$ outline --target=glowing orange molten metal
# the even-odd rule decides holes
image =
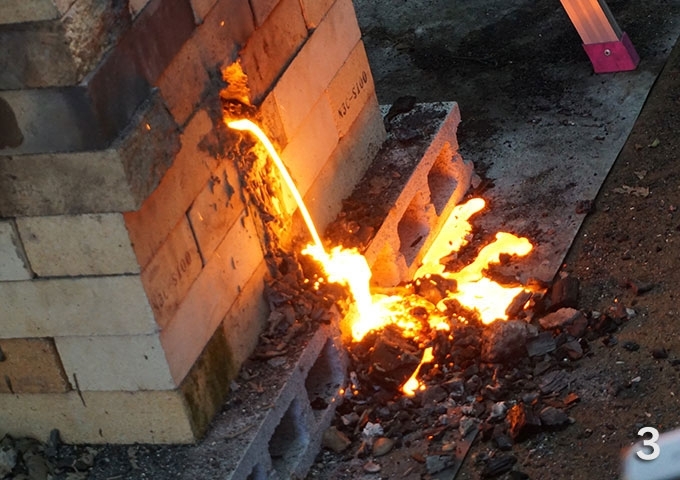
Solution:
[[[251,131],[265,147],[295,199],[313,240],[302,252],[321,263],[329,281],[347,286],[354,300],[351,322],[351,336],[354,341],[360,341],[368,332],[381,329],[390,324],[400,327],[405,337],[416,337],[426,326],[412,314],[415,307],[423,307],[427,313],[427,326],[431,329],[450,330],[449,326],[442,314],[429,301],[415,295],[405,296],[391,296],[372,294],[370,290],[371,270],[365,258],[357,250],[336,246],[328,252],[324,247],[302,198],[287,170],[271,143],[260,129],[248,120],[226,121],[229,128]],[[470,217],[485,208],[485,201],[479,198],[474,198],[454,209],[423,259],[422,265],[415,274],[415,278],[438,275],[446,279],[455,280],[456,290],[448,292],[448,299],[455,299],[469,310],[477,311],[485,325],[500,319],[507,319],[505,312],[507,307],[517,295],[523,291],[522,287],[505,287],[485,277],[483,272],[490,264],[499,262],[501,254],[525,256],[533,249],[529,240],[504,232],[497,233],[494,241],[483,248],[473,262],[457,272],[447,272],[440,260],[468,243],[472,228],[469,222]],[[433,361],[432,348],[428,346],[417,369],[401,389],[406,395],[413,395],[420,388],[417,377],[422,365]],[[445,305],[440,301],[440,310],[445,310]]]
[[[424,364],[432,362],[434,359],[432,346],[425,349],[421,362],[408,380],[404,384],[401,389],[404,394],[408,396],[414,396],[417,390],[421,388],[420,382],[416,379],[419,373],[421,368]]]

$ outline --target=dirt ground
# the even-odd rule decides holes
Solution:
[[[680,283],[680,256],[678,252],[680,237],[680,165],[678,161],[680,121],[678,110],[680,103],[680,50],[676,48],[651,93],[626,143],[595,202],[594,211],[586,219],[561,269],[581,279],[581,307],[604,311],[616,301],[634,309],[638,314],[614,334],[618,343],[612,346],[597,345],[592,356],[583,359],[578,366],[580,391],[589,393],[571,413],[577,421],[571,428],[521,446],[522,468],[533,478],[571,479],[588,478],[614,478],[618,475],[621,449],[638,439],[637,432],[643,426],[651,426],[665,432],[679,427],[678,402],[680,335],[677,287]],[[668,359],[655,359],[652,353],[656,348],[668,351]],[[636,342],[641,348],[630,352],[621,346],[628,341]],[[636,296],[635,285],[652,289]]]

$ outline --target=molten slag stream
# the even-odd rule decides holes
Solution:
[[[413,320],[410,311],[425,299],[411,297],[372,295],[370,289],[371,270],[365,258],[357,250],[336,246],[329,252],[325,249],[303,200],[292,178],[272,144],[259,127],[248,119],[225,121],[228,128],[251,132],[262,143],[276,166],[294,198],[313,240],[301,253],[314,257],[323,267],[329,281],[347,286],[352,295],[356,310],[351,323],[352,340],[359,342],[370,330],[377,330],[391,324],[399,326],[407,337],[414,337],[423,326]],[[470,217],[485,207],[484,199],[474,198],[463,204],[456,206],[430,248],[423,258],[423,264],[417,271],[414,278],[436,275],[455,280],[457,285],[456,292],[449,292],[449,298],[454,298],[467,308],[478,311],[483,322],[487,324],[499,319],[507,319],[506,308],[523,289],[522,287],[504,287],[485,277],[482,272],[492,263],[498,263],[502,254],[525,256],[531,251],[533,245],[525,238],[520,238],[509,233],[499,232],[493,242],[482,249],[474,262],[457,272],[446,272],[440,260],[467,244],[472,228],[469,222]],[[432,347],[427,347],[419,366],[401,390],[411,396],[420,388],[417,376],[422,365],[433,360]],[[430,328],[450,330],[449,325],[437,310],[429,308]],[[439,310],[446,310],[440,301]]]
[[[301,196],[295,184],[283,162],[273,146],[271,142],[261,129],[251,121],[246,119],[239,119],[241,120],[229,121],[225,124],[230,128],[241,131],[248,131],[255,135],[265,148],[279,171],[283,179],[293,196],[296,202],[308,229],[317,248],[325,253],[323,245],[314,224]]]

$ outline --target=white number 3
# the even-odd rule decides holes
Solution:
[[[655,459],[659,456],[660,452],[660,446],[656,443],[659,438],[659,433],[657,429],[652,427],[643,427],[638,431],[637,436],[643,436],[646,434],[651,434],[651,438],[643,440],[643,446],[651,448],[651,453],[646,453],[639,449],[636,453],[639,458],[646,461],[650,461]]]

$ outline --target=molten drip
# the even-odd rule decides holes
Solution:
[[[434,360],[433,351],[433,347],[428,347],[424,350],[423,357],[418,366],[411,376],[404,384],[401,389],[404,394],[408,396],[414,396],[417,390],[421,389],[422,387],[417,377],[419,373],[421,368],[424,364],[432,362]]]
[[[292,194],[315,244],[319,249],[324,250],[323,245],[311,217],[295,184],[283,162],[273,146],[271,142],[261,129],[251,121],[246,119],[229,121],[225,124],[230,128],[241,131],[248,131],[255,135],[265,148],[279,171],[284,181]]]

